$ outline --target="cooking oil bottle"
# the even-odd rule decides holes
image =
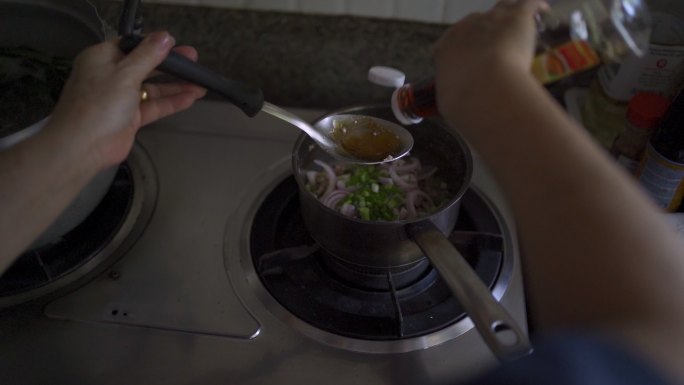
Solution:
[[[547,84],[595,66],[602,62],[616,62],[630,54],[641,56],[647,47],[650,34],[650,16],[644,0],[558,0],[549,2],[550,11],[537,14],[536,19],[538,34],[538,52],[533,61],[532,72],[540,82]],[[405,84],[395,90],[392,96],[392,107],[396,118],[403,124],[414,124],[420,122],[423,118],[437,113],[434,80],[430,79],[414,84]],[[393,73],[385,67],[373,67],[369,73],[369,80],[381,85],[393,83],[389,80],[377,81],[383,75]]]

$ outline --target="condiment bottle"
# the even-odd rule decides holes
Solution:
[[[437,115],[438,111],[435,96],[436,95],[434,79],[429,79],[415,84],[407,84],[395,90],[392,96],[392,110],[399,121],[404,124],[412,124],[419,123],[425,117]]]
[[[537,28],[539,32],[538,45],[543,51],[534,58],[532,69],[534,75],[541,83],[549,83],[595,66],[600,63],[599,55],[605,62],[613,62],[621,59],[630,52],[640,56],[647,45],[650,32],[650,15],[643,0],[560,0],[550,1],[553,10],[537,15]],[[405,84],[392,95],[392,103],[396,118],[404,124],[418,123],[420,119],[437,113],[435,97],[434,81],[430,79],[413,85]]]
[[[684,194],[684,92],[680,92],[667,112],[649,142],[643,159],[640,164],[637,174],[639,181],[659,206],[670,212],[676,211],[680,205]]]
[[[435,98],[435,84],[433,79],[429,79],[422,83],[412,84],[404,84],[405,78],[404,73],[394,68],[381,66],[374,66],[368,70],[368,80],[372,83],[387,87],[391,87],[395,88],[391,98],[391,105],[395,118],[404,125],[408,125],[420,123],[424,117],[432,116],[438,114]]]
[[[628,56],[619,63],[612,63],[604,65],[597,71],[596,78],[591,84],[586,98],[582,106],[582,123],[604,146],[609,147],[623,129],[627,105],[630,99],[635,93],[640,91],[657,93],[672,99],[676,95],[684,77],[684,20],[673,15],[662,13],[654,13],[652,19],[652,32],[648,46],[642,57]]]
[[[614,142],[611,149],[611,154],[617,159],[618,163],[625,167],[632,174],[636,173],[638,166],[650,137],[660,122],[670,103],[666,97],[655,93],[641,92],[636,94],[630,99],[627,110],[626,121],[623,133],[617,137]]]

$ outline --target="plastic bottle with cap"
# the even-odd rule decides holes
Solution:
[[[395,88],[391,98],[391,105],[395,118],[401,123],[407,125],[416,124],[422,121],[424,117],[432,116],[437,114],[437,109],[434,97],[434,81],[431,79],[425,82],[416,84],[405,84],[405,74],[398,70],[390,67],[376,66],[370,69],[368,73],[368,78],[372,83],[383,86]]]
[[[634,174],[638,168],[639,162],[643,156],[646,146],[651,135],[658,125],[669,106],[669,100],[665,97],[656,93],[642,92],[638,92],[630,99],[627,110],[627,120],[624,130],[621,135],[616,138],[611,148],[611,154],[617,159],[618,163],[625,167],[629,172]]]

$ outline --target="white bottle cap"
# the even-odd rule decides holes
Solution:
[[[379,85],[383,86],[388,87],[398,88],[404,85],[405,79],[405,74],[397,69],[389,67],[381,66],[375,66],[370,68],[368,72],[368,80],[373,83]]]

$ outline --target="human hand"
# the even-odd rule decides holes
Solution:
[[[443,112],[460,105],[463,100],[476,95],[478,84],[493,78],[497,71],[504,71],[524,76],[530,73],[531,62],[535,48],[536,34],[534,16],[537,12],[547,10],[549,6],[541,0],[502,0],[487,13],[478,13],[472,14],[450,27],[436,43],[433,53],[436,69],[437,98],[439,110]]]
[[[73,69],[51,118],[49,128],[68,130],[67,134],[84,141],[86,148],[95,158],[101,169],[119,163],[127,157],[135,139],[135,135],[140,127],[156,120],[187,108],[205,94],[205,90],[195,85],[183,83],[144,84],[149,98],[141,103],[141,88],[143,82],[164,59],[175,44],[175,40],[166,32],[150,33],[128,56],[119,50],[117,38],[87,48],[76,58]],[[197,61],[197,51],[191,47],[177,47],[176,51],[192,60]]]

